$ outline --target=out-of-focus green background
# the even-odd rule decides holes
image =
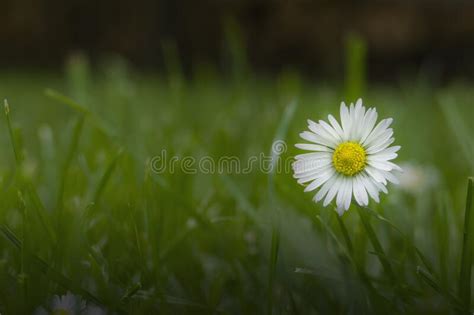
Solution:
[[[54,295],[75,294],[74,299],[109,314],[312,314],[373,313],[446,314],[467,310],[460,273],[467,177],[474,173],[474,141],[472,97],[474,6],[467,2],[374,3],[291,1],[225,1],[90,2],[8,1],[0,14],[0,96],[10,103],[0,122],[0,313],[4,314],[26,314],[55,311]],[[273,162],[281,164],[297,153],[298,134],[306,128],[306,119],[326,119],[328,114],[338,115],[340,101],[353,102],[361,96],[366,106],[376,106],[380,117],[393,117],[396,144],[402,146],[397,162],[405,169],[399,186],[389,185],[389,194],[364,210],[384,251],[374,248],[355,206],[340,219],[332,208],[314,204],[289,172],[264,172],[256,168],[248,174],[205,172],[187,173],[180,169],[153,172],[152,161],[165,150],[169,156],[217,159],[233,155],[245,163],[251,156],[270,155],[274,140],[285,140],[286,150]],[[389,264],[391,273],[379,261]]]

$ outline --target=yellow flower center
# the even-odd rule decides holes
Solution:
[[[366,164],[366,153],[363,147],[359,143],[351,142],[344,142],[339,145],[335,150],[332,158],[335,169],[340,173],[347,176],[352,176],[363,170]]]

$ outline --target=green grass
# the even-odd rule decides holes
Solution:
[[[5,314],[32,313],[38,306],[47,305],[52,296],[70,291],[113,312],[128,314],[183,313],[272,314],[392,313],[435,314],[467,311],[470,307],[471,237],[463,219],[466,211],[466,179],[472,175],[472,150],[474,143],[472,85],[460,82],[439,89],[422,80],[403,79],[389,86],[366,83],[363,76],[349,75],[348,86],[310,81],[291,71],[270,77],[252,75],[246,70],[224,79],[211,68],[200,67],[188,77],[182,75],[176,60],[170,62],[168,75],[142,75],[130,71],[122,61],[110,62],[91,70],[84,59],[77,57],[68,64],[64,74],[13,72],[0,74],[0,95],[8,99],[9,111],[0,125],[0,222],[0,313]],[[352,207],[340,220],[332,208],[313,203],[289,174],[254,172],[247,174],[187,174],[181,170],[156,174],[148,163],[164,149],[169,156],[219,157],[234,155],[242,159],[270,151],[274,139],[286,140],[289,149],[280,156],[281,160],[295,155],[299,132],[306,128],[306,119],[325,119],[329,113],[338,114],[339,102],[363,89],[365,104],[376,106],[381,117],[393,116],[396,143],[402,146],[397,163],[407,162],[420,166],[425,182],[409,192],[391,184],[380,204],[371,203],[368,210]],[[359,58],[349,58],[353,69],[363,68],[363,47],[354,42]],[[170,60],[174,49],[168,46]]]

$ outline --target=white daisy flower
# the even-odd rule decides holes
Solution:
[[[336,198],[337,211],[341,215],[348,210],[353,196],[358,205],[365,206],[369,204],[369,195],[374,201],[379,202],[379,191],[387,193],[387,182],[398,183],[397,178],[392,174],[394,170],[402,171],[400,167],[390,161],[397,157],[400,146],[390,146],[394,141],[393,130],[389,127],[393,120],[389,118],[381,121],[376,125],[377,113],[375,108],[366,109],[362,104],[362,100],[358,99],[355,105],[350,104],[349,109],[343,101],[340,107],[341,125],[332,115],[328,116],[329,123],[321,120],[318,123],[308,120],[309,131],[305,131],[300,134],[301,138],[312,143],[295,144],[297,148],[312,152],[297,155],[293,164],[294,176],[300,184],[310,183],[305,187],[305,193],[319,189],[313,199],[316,202],[323,200],[323,205],[327,206],[332,200]]]

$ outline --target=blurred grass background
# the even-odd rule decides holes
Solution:
[[[62,74],[19,72],[1,74],[0,94],[8,97],[11,121],[19,159],[16,163],[6,123],[2,123],[0,166],[1,182],[0,220],[7,234],[13,232],[22,244],[19,251],[8,238],[1,238],[0,307],[4,314],[30,313],[52,295],[71,291],[112,311],[130,313],[264,313],[270,302],[274,313],[360,313],[386,311],[416,313],[444,313],[454,307],[448,293],[457,290],[467,175],[472,174],[471,84],[460,82],[436,89],[422,78],[407,78],[390,87],[371,84],[364,94],[365,105],[376,106],[381,115],[395,118],[396,143],[402,145],[398,162],[415,170],[415,178],[405,186],[392,186],[380,204],[370,206],[402,231],[374,217],[372,223],[396,273],[398,285],[394,287],[380,266],[354,209],[343,216],[352,243],[354,256],[369,278],[365,281],[351,265],[334,210],[311,202],[311,194],[304,194],[289,174],[268,175],[257,170],[248,175],[216,174],[153,173],[146,162],[166,149],[169,155],[218,157],[234,155],[244,160],[252,155],[269,152],[274,138],[283,139],[290,145],[281,159],[297,154],[292,144],[296,143],[307,118],[323,119],[330,113],[336,113],[345,93],[353,93],[365,85],[363,76],[349,73],[346,85],[312,82],[289,70],[271,78],[238,71],[223,79],[211,68],[202,67],[189,78],[182,74],[177,63],[169,65],[170,70],[165,76],[136,74],[122,59],[110,59],[93,72],[84,56],[77,55],[70,58]],[[444,292],[437,292],[417,275],[417,266],[425,268],[413,245],[420,250],[432,266],[432,271]],[[272,286],[268,288],[272,231],[277,224],[279,237]],[[46,87],[72,97],[81,107],[69,106]],[[348,58],[361,65],[351,67],[358,72],[364,59]],[[297,105],[291,118],[287,109],[292,102]],[[286,119],[284,131],[276,132]],[[376,293],[368,287],[366,281],[370,282]]]
[[[325,57],[313,63],[302,57],[302,63],[314,68],[320,61],[339,74],[317,79],[289,59],[273,67],[254,57],[257,51],[246,38],[248,30],[230,18],[224,28],[224,72],[218,62],[195,62],[193,49],[183,49],[181,41],[156,41],[162,61],[161,71],[146,71],[125,59],[112,54],[98,59],[95,48],[85,53],[64,53],[71,47],[58,44],[53,64],[66,58],[63,67],[44,68],[44,50],[31,60],[26,51],[16,59],[22,66],[5,65],[0,73],[0,95],[8,99],[9,110],[1,114],[0,153],[0,313],[5,314],[31,314],[41,306],[47,307],[52,296],[71,292],[113,314],[264,314],[358,314],[379,313],[438,314],[467,312],[465,282],[460,276],[467,177],[474,173],[472,82],[464,76],[446,77],[424,61],[415,71],[389,73],[390,83],[377,81],[377,63],[398,68],[404,62],[395,62],[378,49],[369,35],[339,30],[339,53],[321,48]],[[384,252],[373,247],[355,206],[339,220],[333,209],[314,204],[289,173],[266,173],[256,170],[248,174],[187,174],[180,170],[158,174],[151,170],[150,161],[166,149],[168,156],[214,157],[235,156],[244,161],[252,156],[270,153],[273,141],[282,139],[289,145],[280,162],[298,153],[294,146],[308,119],[319,120],[338,113],[340,101],[352,102],[362,96],[365,106],[376,106],[380,117],[393,117],[396,143],[402,146],[397,162],[405,169],[400,186],[391,185],[379,204],[372,203],[366,212]],[[388,261],[395,278],[382,267],[380,260]],[[441,62],[457,75],[456,65]],[[460,31],[454,34],[470,34],[467,26]],[[20,36],[18,42],[36,43]],[[301,26],[288,33],[301,34]],[[469,74],[470,58],[463,69]],[[275,9],[289,14],[296,11]]]

